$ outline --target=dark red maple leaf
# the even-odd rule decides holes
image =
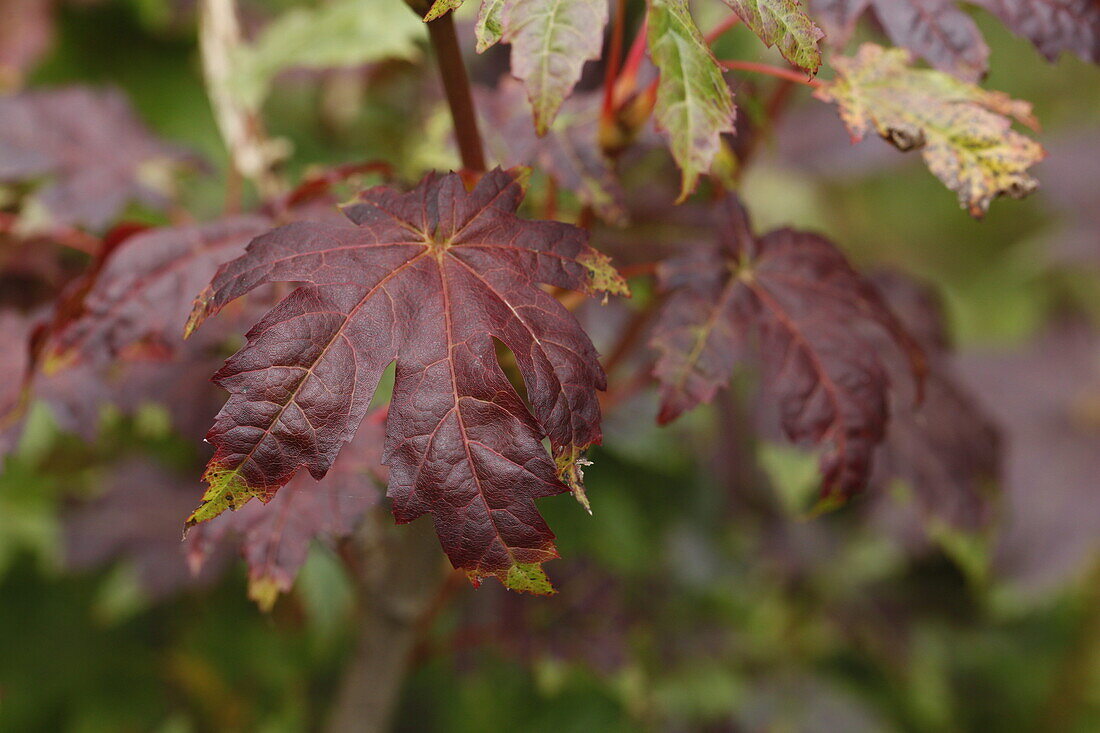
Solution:
[[[1069,320],[1052,324],[1031,341],[1015,348],[973,350],[960,357],[960,374],[983,406],[1003,424],[1005,438],[1004,509],[993,557],[993,571],[1016,590],[1034,599],[1048,597],[1052,590],[1079,579],[1094,566],[1100,522],[1100,504],[1096,500],[1097,478],[1100,473],[1100,340],[1092,323]]]
[[[186,321],[195,293],[209,281],[219,265],[241,254],[251,239],[269,228],[270,220],[259,216],[239,216],[201,225],[152,229],[128,238],[108,255],[103,263],[89,274],[90,282],[78,305],[79,313],[64,320],[54,329],[47,361],[57,363],[75,360],[101,364],[115,358],[128,348],[138,344],[170,349],[179,339],[179,330]]]
[[[201,572],[210,556],[227,543],[227,537],[239,541],[241,553],[249,566],[249,595],[266,610],[270,609],[279,593],[289,591],[301,567],[305,563],[311,542],[316,539],[326,542],[350,535],[368,509],[376,504],[387,479],[387,473],[381,463],[385,431],[385,410],[379,410],[365,418],[354,440],[343,449],[329,472],[320,483],[300,472],[269,503],[252,502],[237,511],[223,514],[197,526],[187,535],[188,555],[193,571]]]
[[[627,291],[605,256],[588,247],[584,230],[562,223],[520,220],[515,214],[524,192],[517,178],[498,169],[485,175],[471,192],[457,175],[430,175],[408,194],[376,186],[343,209],[356,228],[309,222],[290,224],[252,241],[245,255],[223,266],[198,300],[188,329],[263,282],[305,282],[268,313],[247,335],[248,342],[214,377],[232,395],[207,436],[216,449],[204,475],[210,486],[188,523],[207,520],[256,496],[266,501],[303,466],[320,480],[364,416],[385,366],[396,360],[396,375],[388,421],[384,462],[391,467],[389,491],[396,520],[404,523],[430,512],[447,556],[474,579],[493,574],[515,589],[549,590],[541,563],[557,555],[552,536],[533,500],[572,489],[581,496],[580,467],[585,448],[601,439],[596,392],[606,381],[591,343],[572,315],[537,283],[594,293]],[[526,383],[530,412],[497,363],[494,338],[509,348]],[[543,436],[550,438],[553,459],[542,445]]]
[[[169,355],[181,345],[180,330],[191,310],[196,292],[209,283],[219,266],[243,253],[247,244],[278,221],[318,220],[352,226],[338,211],[334,187],[362,174],[387,169],[380,163],[359,163],[325,169],[305,180],[283,200],[273,203],[271,216],[257,214],[229,217],[202,224],[139,230],[123,227],[116,242],[109,233],[97,259],[69,289],[58,307],[46,355],[47,371],[71,362],[104,363],[130,352]]]
[[[978,81],[988,69],[989,49],[977,25],[969,15],[957,6],[957,0],[809,0],[814,18],[818,20],[826,31],[828,42],[841,49],[851,37],[859,17],[872,7],[887,34],[894,44],[908,49],[940,70],[950,72],[968,81]]]
[[[227,553],[222,549],[209,548],[210,560],[198,574],[189,571],[185,547],[179,540],[178,517],[193,501],[194,481],[147,461],[131,460],[110,467],[102,482],[104,493],[66,512],[63,522],[64,555],[66,566],[75,569],[89,569],[114,561],[128,562],[132,565],[141,588],[154,600],[159,600],[185,588],[205,585],[217,579],[226,566]]]
[[[1031,41],[1048,60],[1055,61],[1061,53],[1067,51],[1094,63],[1100,63],[1100,4],[1093,0],[974,0],[975,4],[985,8],[998,17],[1011,31]]]
[[[135,115],[124,95],[116,89],[71,88],[27,92],[0,98],[0,183],[21,183],[47,179],[33,194],[33,205],[23,202],[23,217],[28,227],[37,231],[59,226],[84,226],[96,230],[104,229],[132,199],[159,209],[168,203],[169,172],[183,162],[195,162],[178,148],[157,140]]]
[[[838,48],[846,45],[860,16],[871,7],[894,44],[908,49],[941,70],[948,71],[968,81],[977,81],[987,71],[989,49],[976,23],[958,4],[957,0],[810,0],[813,15],[826,31],[829,42]],[[1100,4],[1093,0],[974,0],[974,4],[984,8],[999,18],[1011,31],[1030,40],[1044,56],[1053,62],[1062,52],[1069,51],[1088,61],[1100,64]]]
[[[886,305],[872,283],[857,273],[833,244],[816,235],[781,228],[759,238],[753,236],[741,203],[731,194],[716,206],[717,243],[659,265],[660,286],[671,292],[655,326],[652,344],[660,354],[653,373],[661,384],[660,423],[667,423],[701,402],[709,401],[738,364],[755,363],[759,368],[769,411],[777,412],[778,423],[791,441],[821,445],[822,499],[843,499],[866,485],[874,451],[885,435],[892,378],[899,377],[879,352],[883,336],[903,352],[919,381],[924,369],[922,352]]]
[[[574,95],[565,101],[557,119],[546,134],[540,137],[532,127],[526,93],[521,82],[509,77],[501,80],[496,90],[477,89],[477,102],[485,121],[486,144],[489,150],[504,167],[527,165],[541,168],[565,190],[575,192],[581,202],[590,206],[606,221],[620,224],[626,219],[624,195],[611,163],[600,148],[597,135],[602,94],[593,92]]]
[[[955,374],[954,360],[939,299],[928,287],[898,273],[877,273],[873,279],[886,301],[908,331],[923,348],[928,360],[928,369],[924,382],[924,395],[919,404],[902,388],[894,390],[891,403],[891,419],[885,440],[876,459],[875,484],[885,485],[894,477],[903,479],[912,490],[921,514],[959,529],[976,530],[988,524],[993,515],[993,490],[1000,471],[1001,443],[997,424]]]

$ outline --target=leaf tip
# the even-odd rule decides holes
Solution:
[[[611,263],[610,257],[593,249],[580,255],[576,260],[587,270],[588,290],[589,294],[601,293],[630,297],[631,293],[627,282]]]
[[[214,518],[225,511],[238,509],[253,498],[265,499],[268,493],[264,490],[251,487],[237,470],[221,468],[212,463],[205,472],[203,478],[209,485],[204,493],[200,504],[191,514],[186,521],[184,533],[186,537],[187,530],[196,525]]]
[[[805,521],[809,521],[836,510],[843,506],[847,503],[847,499],[843,494],[833,491],[829,491],[821,496],[814,505],[810,508],[802,515],[801,519]]]
[[[518,592],[525,592],[540,595],[554,595],[556,591],[542,567],[540,563],[520,563],[516,562],[507,572],[503,580],[505,587]]]
[[[280,594],[286,590],[276,579],[268,576],[250,577],[248,584],[248,597],[255,602],[262,612],[268,613],[272,610]]]
[[[583,449],[572,445],[561,450],[555,457],[556,468],[558,477],[570,490],[575,498],[587,512],[590,516],[592,512],[590,502],[587,496],[583,481],[584,474],[583,468],[592,465],[592,461],[585,459]]]
[[[682,175],[682,183],[680,192],[674,203],[677,205],[682,204],[696,189],[699,177],[698,173],[690,172],[684,168]]]
[[[42,360],[41,370],[44,375],[51,376],[56,374],[76,364],[78,360],[78,352],[74,349],[62,347],[56,343],[47,348]]]
[[[207,287],[196,298],[192,306],[192,310],[184,327],[183,336],[185,339],[190,337],[194,332],[212,313],[214,309],[211,304],[213,298],[211,288]]]
[[[533,169],[530,166],[522,165],[518,165],[507,169],[506,174],[510,176],[520,188],[525,197],[528,192],[533,173]]]

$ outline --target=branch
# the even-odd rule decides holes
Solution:
[[[463,166],[468,171],[479,173],[486,171],[486,163],[468,76],[457,37],[452,12],[448,12],[440,17],[427,23],[430,39],[435,55],[455,130],[455,135]],[[427,13],[431,4],[426,0],[405,0],[409,7],[421,17]]]
[[[356,542],[350,544],[345,562],[353,576],[357,593],[355,626],[359,635],[355,650],[341,681],[332,715],[327,726],[329,733],[381,733],[387,730],[417,643],[447,578],[444,561],[430,519],[395,528],[387,511],[382,509],[369,515]]]
[[[243,176],[253,181],[263,198],[268,199],[280,195],[286,185],[274,171],[274,166],[283,156],[283,151],[266,137],[258,111],[244,106],[230,90],[234,56],[243,44],[237,13],[235,0],[201,0],[199,32],[200,49],[206,86],[217,125],[230,154],[232,166]]]

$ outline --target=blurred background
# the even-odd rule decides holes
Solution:
[[[742,193],[759,232],[785,224],[825,232],[863,269],[887,280],[899,270],[928,284],[942,311],[951,371],[974,405],[970,418],[990,433],[990,456],[959,456],[964,473],[974,461],[998,466],[972,507],[945,509],[952,497],[928,499],[903,480],[889,479],[839,511],[807,519],[817,480],[816,457],[747,430],[753,390],[736,379],[731,391],[667,428],[657,428],[652,387],[615,392],[605,405],[605,440],[586,475],[592,518],[567,495],[540,501],[564,558],[546,566],[560,593],[550,598],[519,596],[490,581],[475,591],[463,578],[447,580],[418,623],[408,673],[399,681],[393,728],[402,731],[925,731],[1100,730],[1100,337],[1100,70],[1068,54],[1053,65],[985,13],[973,13],[993,51],[986,86],[1034,103],[1049,157],[1036,169],[1042,188],[1025,201],[997,201],[984,221],[971,220],[918,160],[872,139],[853,147],[834,111],[799,87],[744,174]],[[202,434],[225,394],[205,382],[218,360],[129,376],[92,401],[85,381],[39,389],[0,469],[0,731],[292,731],[321,729],[356,693],[346,691],[364,623],[361,589],[347,571],[345,539],[315,543],[290,591],[265,614],[246,595],[247,571],[233,545],[213,550],[197,576],[190,571],[179,528],[201,492]],[[205,92],[196,38],[195,3],[187,0],[0,0],[0,75],[9,92],[81,85],[117,88],[150,132],[195,160],[166,207],[132,203],[104,223],[204,221],[257,200],[252,189],[227,175],[228,159]],[[267,134],[284,147],[286,176],[295,181],[320,166],[367,160],[388,161],[401,181],[458,165],[427,46],[415,38],[392,59],[339,70],[316,68],[274,74],[261,92]],[[665,154],[644,139],[623,162],[623,199],[631,224],[596,226],[592,242],[628,266],[693,235],[690,204],[667,226],[647,220],[656,188],[669,212],[678,180]],[[87,265],[87,255],[9,229],[0,234],[0,302],[33,312]],[[639,277],[632,302],[581,307],[580,316],[605,354],[620,327],[655,297]],[[507,47],[475,55],[469,2],[457,19],[472,76],[488,99],[507,66]],[[245,36],[257,37],[273,17],[302,2],[241,0]],[[775,61],[743,27],[717,41],[720,57]],[[752,120],[770,80],[729,75],[744,117]],[[643,339],[611,375],[624,383],[650,359]],[[712,1],[695,9],[701,28],[714,27],[728,10]],[[547,179],[536,170],[530,215],[544,215]],[[194,391],[187,407],[166,397],[168,384]],[[983,515],[970,528],[943,516],[957,510]],[[559,217],[575,216],[580,203],[562,190]],[[0,209],[12,212],[16,194],[1,188]],[[929,415],[942,428],[966,416]],[[377,530],[396,543],[407,528]]]

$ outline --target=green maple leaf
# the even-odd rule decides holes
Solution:
[[[786,60],[812,74],[817,72],[821,64],[821,55],[817,43],[825,35],[806,14],[798,0],[724,0],[727,4],[768,47],[776,46]]]
[[[649,48],[652,59],[660,72],[655,111],[657,123],[667,134],[672,154],[683,174],[680,201],[692,192],[700,175],[707,172],[719,151],[721,132],[732,132],[735,112],[732,95],[722,75],[721,69],[691,17],[686,0],[649,0]]]
[[[902,151],[919,149],[929,169],[950,189],[957,194],[961,205],[975,217],[983,216],[993,199],[1003,195],[1021,199],[1036,189],[1038,182],[1027,170],[1046,156],[1040,144],[1011,128],[1013,119],[1034,129],[1038,126],[1029,103],[1011,98],[1000,92],[990,91],[936,70],[912,68],[910,52],[899,48],[887,49],[867,42],[853,58],[839,57],[832,61],[838,77],[820,87],[814,96],[838,105],[839,113],[856,142],[871,129]]]

